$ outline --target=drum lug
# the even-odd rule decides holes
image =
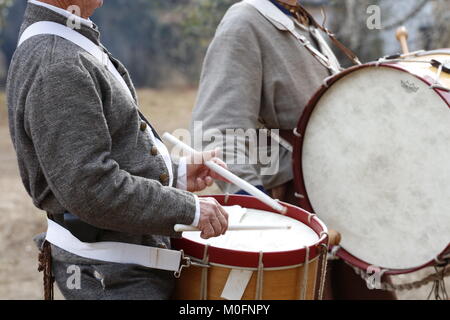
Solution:
[[[186,268],[190,267],[192,264],[191,260],[190,258],[185,256],[183,250],[181,250],[181,261],[179,270],[175,272],[174,273],[175,278],[180,278],[181,274],[183,269]]]

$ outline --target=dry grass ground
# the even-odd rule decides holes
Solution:
[[[45,230],[45,222],[44,215],[38,209],[34,208],[20,181],[16,161],[15,154],[10,141],[6,118],[7,114],[3,95],[0,95],[0,299],[42,299],[41,276],[37,271],[37,251],[32,241],[33,236]],[[160,91],[142,90],[139,94],[142,110],[155,125],[159,132],[172,131],[178,128],[188,128],[192,107],[195,101],[195,90],[164,90]],[[415,290],[398,294],[403,299],[425,299],[429,291],[429,286],[420,290]],[[421,272],[396,278],[395,282],[407,282],[415,280],[430,272],[428,269]],[[216,193],[217,189],[213,188],[207,192]],[[62,299],[61,295],[57,292],[57,298]]]

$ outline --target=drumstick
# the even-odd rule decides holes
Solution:
[[[399,28],[398,28],[396,33],[396,37],[397,39],[400,43],[403,53],[404,54],[409,54],[409,49],[407,39],[408,41],[408,29],[407,31],[406,27],[403,26]]]
[[[244,231],[277,230],[288,230],[292,228],[292,226],[288,225],[271,226],[263,225],[233,225],[228,227],[227,231]],[[200,231],[198,228],[191,226],[179,224],[176,224],[174,227],[175,232],[191,232]]]
[[[283,206],[278,202],[270,197],[266,194],[244,180],[235,175],[226,169],[211,161],[208,161],[204,164],[213,171],[217,173],[224,178],[230,182],[236,185],[248,193],[277,211],[283,214],[286,214],[287,208]],[[179,140],[169,133],[165,133],[163,137],[173,144],[178,146],[187,152],[191,154],[197,154],[198,152],[189,146]]]

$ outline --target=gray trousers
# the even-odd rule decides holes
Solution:
[[[53,260],[53,271],[57,285],[64,297],[68,300],[163,300],[170,299],[173,288],[173,273],[157,270],[152,270],[138,266],[130,265],[109,264],[93,265],[75,265]]]
[[[55,279],[57,285],[64,297],[68,300],[165,300],[170,299],[174,288],[175,278],[172,272],[152,269],[136,265],[109,263],[87,259],[77,256],[52,245],[52,269]],[[35,239],[38,246],[42,247],[45,235],[39,235]]]

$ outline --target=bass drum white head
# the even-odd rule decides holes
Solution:
[[[354,256],[372,265],[389,269],[409,269],[421,266],[434,260],[450,243],[450,109],[446,102],[422,80],[409,73],[388,67],[368,67],[353,72],[333,84],[319,100],[310,118],[304,135],[302,165],[304,182],[309,200],[315,212],[329,228],[339,231],[342,235],[341,246]]]

